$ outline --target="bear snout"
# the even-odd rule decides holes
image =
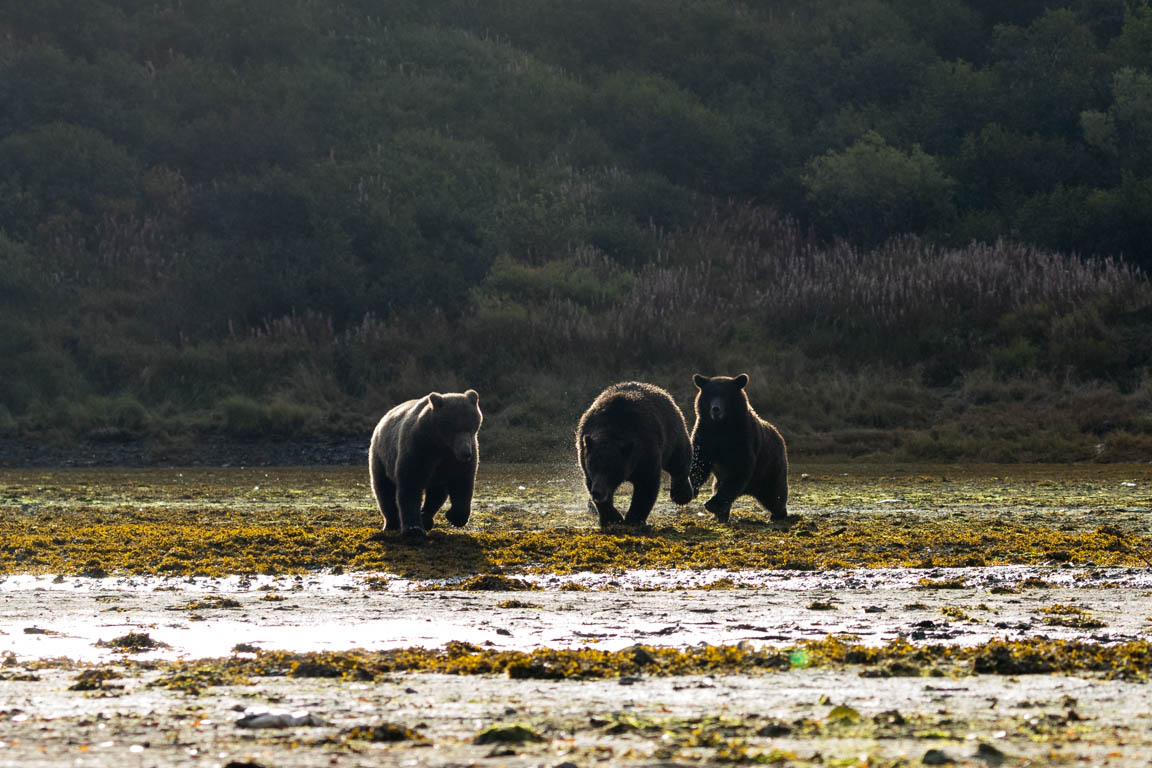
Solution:
[[[473,457],[473,448],[471,434],[466,435],[459,435],[453,443],[453,451],[456,458],[462,462],[470,461]]]
[[[611,496],[611,492],[607,485],[598,481],[592,484],[589,490],[592,499],[596,502],[603,502],[608,500]]]
[[[719,421],[723,419],[725,415],[725,410],[723,401],[719,399],[712,400],[710,407],[710,416],[713,421]]]

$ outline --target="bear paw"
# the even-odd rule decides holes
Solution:
[[[692,486],[688,481],[673,481],[670,490],[670,496],[673,502],[679,505],[683,505],[689,503],[696,495]]]
[[[470,510],[459,511],[453,507],[444,512],[445,519],[454,526],[459,527],[465,526],[469,519],[470,515]]]
[[[425,529],[421,526],[413,526],[402,530],[402,539],[407,543],[418,545],[424,544],[426,538],[426,534]]]
[[[612,526],[624,524],[624,517],[620,512],[614,509],[602,510],[598,510],[593,503],[589,501],[589,510],[598,517],[601,530],[604,530]]]
[[[713,514],[719,523],[726,523],[730,520],[731,506],[714,497],[705,503],[705,509]]]
[[[435,512],[425,514],[421,514],[421,521],[425,531],[432,529],[435,525]]]
[[[626,516],[623,523],[630,528],[639,533],[649,533],[654,529],[646,520],[634,519],[628,519]]]

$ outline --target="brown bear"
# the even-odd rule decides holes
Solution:
[[[448,497],[452,501],[444,517],[455,526],[464,526],[469,518],[478,461],[477,433],[482,421],[477,391],[469,390],[463,393],[435,393],[399,404],[386,413],[374,430],[369,451],[369,465],[371,485],[387,531],[399,530],[406,539],[420,541],[434,524],[434,516]]]
[[[785,441],[774,426],[760,418],[750,405],[745,389],[749,379],[746,373],[731,377],[718,376],[710,378],[697,374],[693,378],[698,391],[695,406],[696,420],[692,435],[693,458],[690,480],[696,494],[710,473],[715,475],[714,493],[704,506],[721,522],[728,522],[732,504],[739,495],[749,494],[770,511],[772,520],[785,519],[788,490],[788,463]]]
[[[602,529],[614,523],[625,523],[639,527],[644,525],[658,495],[662,469],[671,474],[671,499],[682,506],[692,499],[692,490],[688,477],[691,459],[690,443],[683,414],[667,392],[649,383],[625,382],[611,385],[597,397],[580,418],[576,438],[578,458],[591,499],[591,505],[597,512]],[[631,503],[625,516],[614,507],[614,493],[623,482],[631,482],[633,487]]]

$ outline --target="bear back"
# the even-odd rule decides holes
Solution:
[[[577,431],[579,435],[603,434],[607,437],[620,438],[641,435],[656,435],[661,444],[687,431],[682,414],[669,394],[660,387],[642,382],[621,382],[606,388],[594,401],[581,417]]]

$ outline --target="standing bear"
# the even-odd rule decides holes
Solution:
[[[597,397],[581,417],[577,430],[576,448],[588,491],[602,528],[621,522],[638,527],[644,525],[656,501],[663,469],[671,475],[671,499],[682,506],[692,499],[692,488],[689,481],[691,447],[683,415],[667,391],[653,385],[635,381],[611,385]],[[614,493],[623,482],[631,482],[633,487],[631,503],[625,516],[614,507]]]
[[[432,394],[394,406],[378,423],[373,433],[369,451],[369,468],[372,488],[387,531],[399,530],[405,539],[423,541],[427,529],[433,528],[435,515],[448,497],[452,501],[444,517],[455,526],[464,526],[469,518],[478,461],[477,433],[482,421],[477,392],[471,389],[463,393]]]
[[[746,373],[731,377],[718,376],[710,378],[697,374],[693,378],[698,391],[695,406],[696,419],[692,437],[693,456],[691,481],[696,493],[710,473],[715,475],[714,494],[704,505],[721,522],[728,522],[733,502],[741,495],[751,495],[770,512],[773,520],[785,519],[788,490],[788,462],[785,442],[776,428],[759,417],[750,405],[745,389],[749,379]]]

